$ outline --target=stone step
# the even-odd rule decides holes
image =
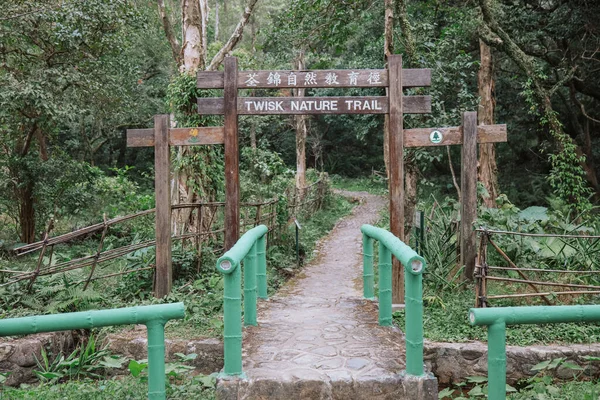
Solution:
[[[298,373],[285,380],[277,380],[265,378],[219,379],[217,387],[217,399],[222,400],[294,400],[299,399],[322,400],[424,400],[438,400],[437,379],[431,375],[420,377],[413,377],[400,374],[382,377],[372,376],[364,376],[359,379],[333,379],[325,380],[319,379],[300,369]]]

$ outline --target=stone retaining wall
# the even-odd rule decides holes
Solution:
[[[72,331],[31,335],[18,339],[0,341],[0,372],[11,372],[6,384],[14,386],[35,380],[33,370],[36,365],[35,357],[40,358],[42,346],[52,355],[60,351],[66,353],[71,352],[77,339]],[[426,366],[437,378],[440,384],[457,383],[463,381],[470,376],[485,376],[487,372],[487,344],[479,342],[452,343],[425,342],[424,359]],[[542,361],[563,357],[569,361],[585,368],[586,375],[600,376],[600,362],[588,362],[582,357],[589,356],[600,357],[600,343],[588,345],[555,346],[533,346],[527,347],[507,346],[507,382],[513,384],[519,380],[535,375],[530,368]],[[222,370],[223,364],[223,343],[218,339],[166,339],[166,361],[178,361],[174,353],[199,354],[196,359],[187,363],[196,367],[199,372],[206,374]],[[136,329],[107,335],[107,344],[111,353],[138,360],[147,358],[147,340],[144,326],[137,326]],[[550,373],[561,379],[571,379],[576,371],[560,367]]]
[[[440,384],[457,383],[463,381],[470,376],[487,376],[487,343],[476,342],[462,343],[446,343],[426,342],[424,350],[424,360],[427,367],[437,377]],[[585,361],[584,356],[600,356],[600,344],[594,343],[589,345],[578,345],[562,346],[558,345],[521,347],[515,346],[507,346],[507,383],[513,384],[522,379],[534,376],[535,372],[530,370],[533,366],[543,361],[564,357],[568,361],[585,368],[585,375],[596,376],[600,375],[600,362]],[[548,371],[545,373],[561,379],[571,379],[578,371],[558,366],[556,370]]]
[[[41,351],[44,347],[49,354],[56,354],[59,352],[67,353],[73,349],[75,341],[73,332],[56,332],[31,335],[18,339],[11,340],[4,338],[0,343],[0,372],[11,372],[6,382],[7,385],[16,386],[22,383],[30,382],[35,380],[33,369],[37,366],[36,359],[41,360]]]

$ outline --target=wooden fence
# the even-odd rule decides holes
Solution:
[[[0,287],[11,285],[23,281],[30,280],[27,287],[29,291],[38,277],[62,273],[91,266],[88,277],[71,285],[84,284],[84,289],[94,280],[154,269],[154,266],[140,268],[97,276],[97,267],[101,264],[124,256],[135,251],[155,245],[155,238],[116,248],[104,250],[105,241],[112,226],[156,213],[154,208],[129,215],[108,220],[104,215],[104,221],[69,233],[53,237],[49,236],[53,226],[52,220],[43,236],[43,240],[14,249],[15,255],[20,256],[40,251],[35,268],[28,271],[0,269]],[[172,236],[172,240],[182,240],[182,246],[192,246],[195,250],[200,261],[204,245],[208,243],[220,245],[209,252],[216,253],[223,251],[224,231],[224,216],[225,202],[194,203],[176,204],[171,207],[174,219],[184,210],[190,210],[189,217],[194,223],[189,225],[189,230]],[[273,199],[261,202],[241,203],[240,228],[242,232],[264,223],[269,229],[270,241],[277,237],[279,199]],[[286,191],[288,213],[310,215],[323,206],[323,202],[328,190],[328,180],[324,177],[304,189],[305,195],[301,198],[295,189]],[[101,233],[96,253],[53,264],[54,246],[64,245]]]
[[[539,234],[482,229],[477,229],[480,241],[475,272],[475,284],[476,307],[490,307],[490,300],[508,299],[517,300],[529,300],[538,298],[548,305],[555,305],[557,300],[566,301],[585,295],[600,295],[600,284],[590,284],[585,280],[591,276],[600,278],[600,271],[583,265],[575,269],[557,269],[526,267],[519,267],[497,243],[496,238],[502,235],[517,236],[533,238],[551,238],[570,239],[598,241],[600,236],[559,234]],[[505,265],[489,265],[490,257],[487,252],[490,247],[499,257]],[[491,295],[487,285],[491,282],[503,282],[503,286],[494,288]],[[565,243],[564,248],[569,244]]]

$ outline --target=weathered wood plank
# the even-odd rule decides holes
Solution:
[[[388,98],[384,96],[344,96],[340,97],[309,97],[300,99],[296,97],[243,97],[237,99],[237,112],[241,115],[265,115],[280,114],[287,115],[310,114],[384,114],[388,112]],[[414,114],[431,113],[431,96],[404,96],[404,113]],[[198,98],[198,113],[206,115],[223,115],[225,110],[223,98]]]
[[[462,125],[463,129],[462,162],[461,173],[461,265],[464,265],[464,274],[467,279],[473,280],[476,257],[476,234],[473,228],[473,224],[477,216],[477,158],[477,112],[464,112]]]
[[[225,236],[224,245],[226,251],[232,248],[239,238],[240,228],[240,198],[239,175],[238,120],[237,98],[238,94],[237,78],[238,74],[238,66],[236,57],[226,57],[224,64],[225,69],[224,76],[224,105],[225,173]]]
[[[316,70],[296,71],[284,70],[264,71],[258,70],[242,71],[238,72],[238,89],[257,88],[305,88],[328,87],[346,88],[355,87],[388,87],[388,72],[384,69],[361,69],[349,70]],[[431,86],[431,69],[408,69],[402,71],[403,88],[414,87]],[[198,71],[197,76],[197,87],[205,89],[222,89],[224,85],[224,73],[219,71]]]
[[[169,145],[174,146],[210,145],[224,143],[224,131],[223,127],[198,127],[196,128],[175,128],[169,129]],[[154,129],[129,129],[127,132],[127,147],[152,147],[155,145],[154,136]]]
[[[438,146],[455,145],[459,145],[463,144],[463,136],[462,127],[446,127],[442,128],[426,128],[404,129],[404,147],[410,147]],[[481,125],[477,127],[477,143],[498,143],[507,141],[507,131],[505,123],[496,125]],[[437,143],[430,142],[430,133],[436,130],[440,132],[442,136],[441,142]]]
[[[154,119],[155,167],[156,228],[156,255],[155,288],[154,297],[161,298],[169,294],[172,286],[171,230],[171,209],[170,186],[170,160],[169,135],[169,115],[156,115]]]
[[[403,113],[408,112],[404,107],[408,105],[405,101],[408,97],[404,97],[402,92],[403,82],[402,55],[389,55],[388,60],[388,66],[390,79],[389,94],[389,133],[388,137],[389,157],[389,164],[390,232],[401,240],[404,241],[404,174]],[[392,264],[392,303],[397,304],[404,304],[404,268],[394,256]]]

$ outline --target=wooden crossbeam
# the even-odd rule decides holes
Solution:
[[[385,114],[389,112],[389,101],[387,96],[343,96],[341,97],[242,97],[237,99],[237,112],[241,115],[260,115],[283,114],[291,115],[306,114]],[[431,112],[431,96],[403,96],[403,113],[408,114],[422,114]],[[223,115],[225,110],[223,98],[198,98],[198,113],[204,115]]]
[[[461,125],[458,127],[430,128],[404,129],[404,147],[410,147],[437,146],[456,145],[463,145],[463,129]],[[483,125],[477,126],[477,143],[495,143],[507,141],[507,128],[505,124],[500,124],[496,125]],[[435,143],[430,140],[430,136],[433,131],[437,131],[441,134],[442,139],[439,143]]]
[[[388,87],[388,71],[384,69],[359,69],[355,70],[329,70],[297,71],[280,70],[268,71],[238,71],[237,84],[238,89],[269,88],[305,88],[328,87],[344,88],[357,87]],[[431,69],[402,69],[402,87],[406,88],[413,87],[425,87],[431,85]],[[224,73],[220,71],[199,71],[197,75],[197,87],[204,89],[224,89]]]
[[[198,127],[196,128],[173,128],[169,129],[169,145],[175,146],[210,145],[224,143],[224,131],[223,127]],[[155,147],[155,134],[154,129],[127,129],[127,147]]]

